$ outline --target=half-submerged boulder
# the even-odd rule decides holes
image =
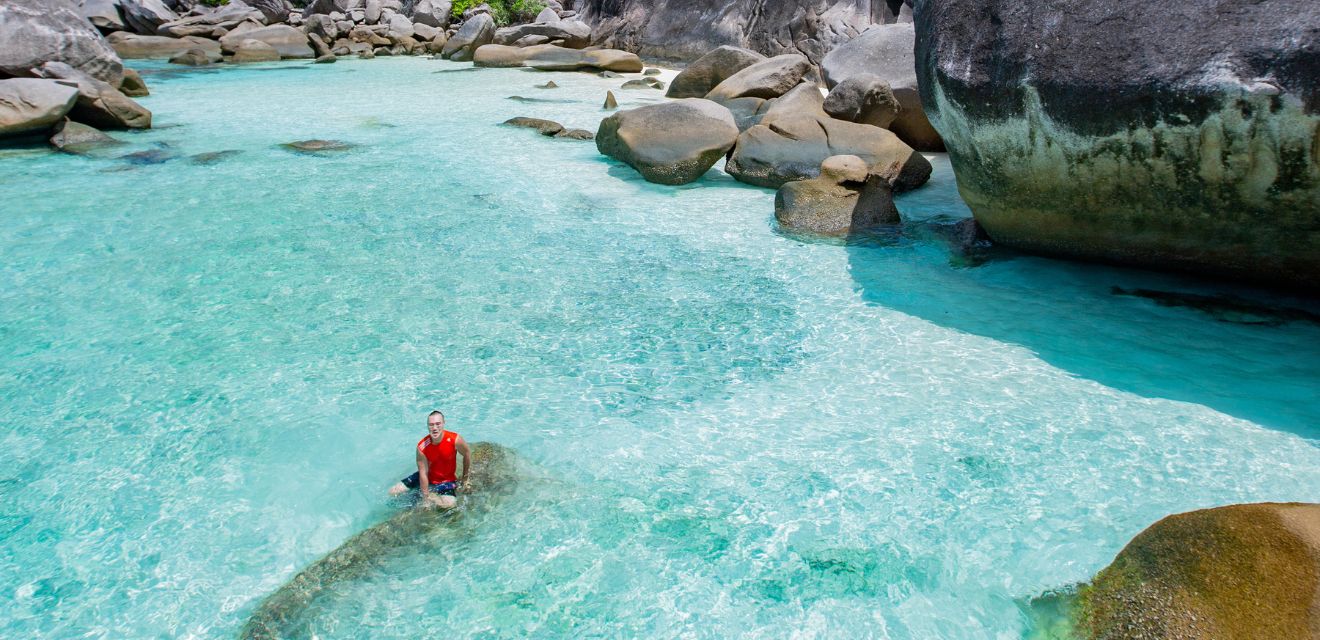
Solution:
[[[713,101],[696,98],[688,98],[613,113],[602,121],[596,135],[596,146],[601,153],[626,163],[641,173],[647,181],[670,185],[678,185],[695,181],[703,175],[732,147],[739,133],[729,110]]]
[[[786,183],[776,192],[775,211],[777,223],[786,230],[833,236],[844,236],[900,221],[899,213],[893,202],[891,187],[882,177],[870,175],[870,166],[858,156],[844,155],[828,157],[820,166],[820,177]]]
[[[766,59],[764,55],[742,48],[725,45],[717,48],[694,61],[679,73],[672,81],[665,96],[672,98],[704,97],[713,89],[730,76],[750,66]]]
[[[887,84],[901,107],[900,112],[888,127],[906,143],[920,151],[944,151],[943,141],[925,114],[918,85],[914,51],[915,30],[912,23],[875,25],[855,38],[828,53],[821,62],[821,70],[827,85],[832,87],[858,75],[874,75]]]
[[[813,114],[791,113],[769,119],[748,129],[741,134],[725,168],[736,180],[760,186],[776,188],[789,181],[813,178],[819,175],[819,167],[826,158],[838,155],[855,155],[867,162],[872,174],[884,176],[896,193],[922,186],[928,179],[933,169],[928,160],[888,131],[874,126],[847,122]]]
[[[121,59],[72,3],[43,0],[4,0],[0,5],[0,76],[13,76],[22,77],[30,75],[30,70],[50,61],[63,62],[117,87],[122,80],[123,68]]]
[[[1320,504],[1284,503],[1263,503],[1226,506],[1167,516],[1136,536],[1079,596],[1080,631],[1094,640],[1114,638],[1165,638],[1181,640],[1313,640],[1320,631],[1320,551]]]
[[[1228,13],[1214,0],[1155,3],[1133,0],[1098,3],[1084,1],[926,0],[917,14],[917,62],[924,103],[947,145],[962,196],[993,241],[1023,250],[1060,256],[1198,273],[1320,290],[1320,133],[1320,1],[1294,0],[1234,4]],[[1041,25],[1051,25],[1049,38],[1042,37]]]
[[[76,87],[48,79],[15,78],[0,80],[0,139],[49,131],[71,111],[75,104],[79,93]]]
[[[441,53],[443,58],[459,61],[471,61],[476,49],[493,41],[495,29],[494,19],[488,14],[483,13],[466,20],[456,33],[446,41]]]
[[[541,45],[526,59],[525,66],[546,71],[567,71],[596,69],[624,73],[640,72],[644,66],[637,55],[629,52],[607,49],[580,50],[548,45]]]
[[[143,129],[151,127],[152,113],[108,83],[61,62],[48,62],[32,72],[46,79],[69,81],[77,84],[79,96],[69,115],[79,121],[99,128],[116,129]]]
[[[88,154],[104,148],[123,144],[122,142],[90,126],[66,119],[56,126],[55,133],[49,140],[50,144],[58,150],[67,153],[78,155]]]

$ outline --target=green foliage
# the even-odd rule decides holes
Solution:
[[[224,6],[228,4],[229,0],[200,0],[199,3],[207,6],[216,7]]]
[[[483,3],[488,4],[491,9],[491,14],[497,25],[504,26],[512,22],[516,23],[529,22],[546,6],[542,0],[453,0],[451,15],[455,19],[460,19],[464,11],[470,8],[478,6]]]

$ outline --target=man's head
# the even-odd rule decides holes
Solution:
[[[445,424],[445,418],[442,412],[435,410],[428,415],[428,429],[431,436],[436,439],[440,438],[443,432]]]

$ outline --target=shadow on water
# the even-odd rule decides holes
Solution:
[[[1320,303],[1314,300],[1183,276],[1027,256],[999,249],[962,254],[940,229],[952,227],[955,217],[906,224],[902,236],[847,243],[850,274],[865,301],[920,318],[941,326],[1025,347],[1050,364],[1074,375],[1141,396],[1189,402],[1311,439],[1320,439],[1320,408],[1314,400],[1320,392]]]

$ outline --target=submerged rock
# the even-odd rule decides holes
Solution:
[[[123,68],[121,59],[91,24],[87,22],[72,3],[43,0],[4,0],[0,5],[0,76],[29,76],[29,70],[51,61],[62,62],[114,86],[119,86],[122,80]]]
[[[995,242],[1037,253],[1254,280],[1268,284],[1320,289],[1320,92],[1320,48],[1316,48],[1320,4],[1312,0],[1281,0],[1225,6],[1212,0],[1154,3],[1125,0],[1102,4],[1080,1],[927,0],[917,16],[917,69],[927,110],[946,142],[962,196]],[[1051,25],[1048,39],[1039,29]]]
[[[565,130],[561,124],[553,121],[542,119],[526,117],[516,117],[504,121],[502,124],[510,126],[531,128],[546,136],[554,136]]]
[[[132,165],[151,165],[162,164],[177,158],[176,154],[167,149],[151,149],[130,153],[119,157],[120,160]]]
[[[241,150],[221,150],[223,151],[206,152],[193,155],[189,159],[192,163],[206,166],[215,164],[241,154]]]
[[[594,139],[595,135],[591,132],[583,129],[565,129],[554,135],[554,137],[585,141]]]
[[[844,236],[884,225],[895,224],[900,221],[899,213],[893,202],[891,187],[881,176],[871,177],[869,164],[857,156],[846,155],[827,158],[821,165],[818,178],[785,183],[776,193],[775,214],[777,222],[786,230],[833,236]]]
[[[281,146],[289,150],[300,153],[311,154],[320,154],[341,152],[350,150],[356,147],[354,144],[336,140],[310,139],[308,140],[296,141],[282,144]]]
[[[58,150],[64,152],[78,155],[85,154],[107,147],[124,143],[90,126],[66,119],[58,125],[55,133],[49,140],[50,144]]]
[[[1320,622],[1320,544],[1320,504],[1286,503],[1241,504],[1167,516],[1135,537],[1093,581],[1079,592],[1079,629],[1092,639],[1165,638],[1184,640],[1313,640]]]
[[[647,181],[671,185],[685,184],[700,178],[732,147],[739,133],[729,110],[711,101],[694,97],[612,113],[602,121],[596,136],[597,149],[603,154],[624,162],[640,172]]]
[[[44,132],[49,130],[62,120],[74,107],[79,93],[75,87],[51,80],[24,78],[0,79],[0,138]]]
[[[666,95],[671,98],[704,97],[713,89],[727,78],[749,66],[765,60],[765,56],[755,52],[737,47],[725,45],[715,49],[697,59],[680,72],[672,81]]]

